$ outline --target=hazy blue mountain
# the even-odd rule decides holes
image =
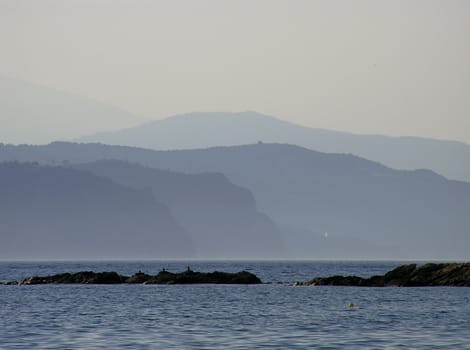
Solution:
[[[146,120],[136,115],[99,102],[92,99],[49,88],[28,82],[0,76],[0,120],[2,121],[0,129],[0,142],[11,143],[48,143],[52,141],[69,139],[100,130],[118,129]]]
[[[235,184],[247,188],[253,193],[260,211],[265,213],[280,225],[282,234],[294,252],[292,257],[329,258],[432,258],[467,259],[470,246],[470,183],[451,181],[428,170],[406,171],[393,170],[377,163],[351,155],[320,153],[296,146],[277,144],[263,144],[180,151],[154,151],[136,148],[90,144],[55,143],[45,146],[0,146],[0,159],[34,160],[44,162],[60,162],[65,160],[74,163],[110,158],[136,162],[152,167],[192,173],[209,172],[222,172]]]
[[[305,236],[298,233],[307,231],[321,237],[327,233],[327,239],[316,243],[312,239],[310,246],[323,247],[320,252],[327,248],[326,244],[335,244],[330,250],[338,253],[337,257],[357,255],[414,258],[448,258],[467,257],[470,244],[470,183],[451,181],[428,170],[406,171],[393,170],[382,165],[352,155],[320,153],[295,146],[276,144],[257,144],[245,146],[223,147],[200,150],[157,152],[149,161],[153,166],[164,167],[180,171],[196,172],[201,170],[222,172],[233,182],[251,190],[257,201],[260,210],[289,228],[298,230],[294,241],[303,243],[295,248],[296,252],[307,247]],[[367,247],[366,251],[356,252],[361,248]]]
[[[255,112],[244,112],[240,113],[193,113],[175,116],[159,121],[149,122],[133,128],[112,132],[97,134],[77,139],[84,142],[99,142],[107,144],[135,146],[160,150],[175,149],[187,149],[249,144],[261,141],[267,143],[290,143],[323,152],[336,153],[350,153],[382,163],[392,168],[412,170],[422,168],[430,169],[449,178],[470,182],[470,146],[460,142],[411,137],[392,137],[377,135],[361,135],[304,127]]]
[[[139,258],[155,259],[162,258],[185,258],[194,256],[191,239],[181,226],[177,223],[166,206],[156,201],[150,191],[130,189],[119,185],[107,179],[82,171],[58,167],[42,166],[36,164],[0,163],[0,259],[102,259]]]
[[[146,167],[136,164],[113,160],[104,160],[73,166],[79,169],[89,171],[96,175],[112,179],[115,183],[134,188],[151,187],[156,198],[169,207],[175,217],[191,234],[198,257],[207,258],[274,258],[282,256],[282,247],[279,230],[267,216],[259,213],[256,208],[255,200],[249,191],[233,184],[223,175],[219,173],[186,174]]]

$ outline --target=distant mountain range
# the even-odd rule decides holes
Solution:
[[[176,222],[167,206],[155,200],[151,191],[126,188],[111,181],[83,171],[34,164],[0,163],[0,259],[89,259],[152,258],[158,257],[175,258],[195,257],[190,235]]]
[[[136,127],[86,136],[76,140],[111,144],[58,142],[39,146],[0,144],[0,173],[0,259],[17,258],[260,258],[355,258],[426,259],[430,258],[467,259],[470,242],[470,146],[464,143],[411,137],[392,137],[376,135],[359,135],[304,127],[254,112],[236,113],[192,113],[146,123]],[[15,143],[20,139],[33,143],[45,143],[53,139],[71,139],[113,126],[119,129],[142,118],[92,100],[17,80],[0,77],[0,142]],[[24,164],[11,162],[37,162]]]
[[[66,168],[62,167],[25,163],[0,163],[0,192],[2,200],[0,204],[0,259],[15,258],[29,259],[38,258],[84,258],[95,259],[144,258],[149,259],[172,258],[274,258],[282,256],[283,251],[278,228],[267,216],[259,213],[252,195],[248,190],[233,185],[222,174],[185,174],[148,168],[120,161],[99,161]]]
[[[406,171],[395,170],[353,155],[320,153],[296,146],[281,144],[262,144],[179,151],[157,151],[128,147],[93,144],[54,143],[46,146],[15,146],[5,145],[0,148],[0,160],[35,161],[52,164],[64,163],[70,166],[80,163],[91,162],[103,159],[114,159],[138,163],[150,167],[188,173],[217,172],[225,174],[232,183],[249,189],[253,194],[260,211],[265,213],[277,223],[281,230],[281,236],[290,249],[290,258],[348,258],[435,259],[439,258],[456,259],[467,259],[470,243],[470,183],[451,181],[428,170]],[[114,168],[105,162],[103,171],[93,165],[86,165],[96,174],[111,176],[118,183],[133,186],[133,181],[142,182],[133,175],[124,179],[125,169]],[[149,180],[145,183],[153,188],[158,199],[158,181]],[[175,185],[175,190],[181,185]]]
[[[116,130],[145,120],[146,119],[137,115],[99,102],[92,99],[23,81],[0,76],[0,142],[9,143],[25,143],[42,144],[54,141],[70,139],[101,130]]]
[[[180,224],[190,233],[197,256],[205,258],[278,258],[284,256],[279,230],[269,217],[258,212],[255,201],[251,192],[230,182],[224,175],[217,173],[186,174],[170,171],[151,168],[125,162],[113,160],[102,160],[96,162],[74,165],[74,168],[91,172],[96,175],[110,179],[122,185],[137,189],[150,188],[158,200],[167,205]]]
[[[52,141],[67,140],[83,142],[98,142],[114,145],[125,145],[160,150],[205,148],[212,147],[251,144],[259,141],[267,143],[285,143],[297,145],[321,152],[354,154],[398,169],[430,169],[450,179],[470,182],[470,145],[460,142],[411,137],[393,137],[377,135],[362,135],[305,127],[255,112],[227,113],[218,112],[206,113],[193,113],[178,115],[163,120],[144,122],[147,118],[113,107],[92,99],[37,85],[32,83],[0,76],[0,113],[2,122],[0,130],[0,142],[18,144],[45,144]],[[125,128],[136,123],[144,123],[131,128]],[[106,132],[96,133],[101,130]]]
[[[93,134],[76,140],[82,142],[98,142],[114,145],[125,145],[160,150],[188,149],[251,144],[260,141],[266,143],[285,143],[298,145],[321,152],[354,154],[398,169],[430,169],[450,179],[470,182],[470,145],[460,142],[411,137],[393,137],[377,135],[361,135],[304,127],[255,112],[229,113],[217,113],[192,113],[174,116],[163,120],[148,122],[136,127],[113,132]]]

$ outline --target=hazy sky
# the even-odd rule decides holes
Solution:
[[[470,1],[442,0],[372,0],[316,1],[236,0],[102,1],[96,0],[40,1],[0,1],[0,75],[29,81],[87,97],[154,119],[190,111],[232,111],[255,110],[308,126],[364,133],[425,136],[470,141]],[[4,128],[11,122],[0,115]]]

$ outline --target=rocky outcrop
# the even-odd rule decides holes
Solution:
[[[390,271],[384,275],[367,278],[363,278],[355,276],[343,276],[321,277],[299,284],[302,285],[310,285],[315,286],[320,285],[343,286],[375,287],[394,286],[410,287],[431,286],[470,286],[470,263],[430,263],[419,266],[412,264],[402,265]]]
[[[186,271],[179,273],[174,273],[163,270],[153,276],[140,271],[130,277],[121,275],[115,272],[99,272],[85,271],[74,273],[65,273],[41,277],[39,276],[30,277],[20,281],[15,281],[4,283],[9,284],[31,285],[36,284],[120,284],[124,283],[131,284],[258,284],[262,281],[255,275],[246,271],[232,273],[216,271],[210,273],[200,272],[195,272],[188,268]]]
[[[128,277],[122,276],[115,272],[102,272],[82,271],[77,273],[65,273],[42,277],[38,276],[29,277],[19,282],[18,284],[26,284],[30,285],[35,284],[52,284],[50,283],[59,284],[113,284],[124,283]]]
[[[198,284],[202,283],[223,284],[258,284],[262,282],[257,276],[247,271],[243,271],[235,273],[231,273],[216,271],[211,273],[197,272],[188,269],[187,271],[180,273],[173,273],[166,271],[162,271],[157,275],[146,282],[148,284]]]

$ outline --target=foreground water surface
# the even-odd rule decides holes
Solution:
[[[266,284],[258,285],[54,285],[14,286],[0,285],[0,349],[294,349],[470,349],[470,288],[435,287],[429,288],[292,287],[291,282],[304,281],[319,276],[355,274],[364,277],[384,273],[400,264],[399,262],[229,262],[156,262],[0,262],[0,281],[17,280],[33,275],[44,275],[85,270],[110,271],[131,275],[139,270],[153,275],[163,268],[172,271],[182,271],[188,266],[197,271],[233,271],[247,270],[259,276]],[[355,303],[353,308],[347,307],[350,302]]]

